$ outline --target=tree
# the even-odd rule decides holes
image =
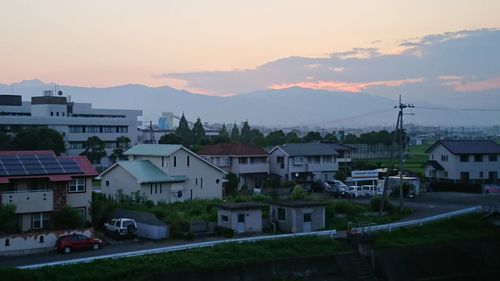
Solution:
[[[232,142],[239,142],[240,138],[240,133],[238,128],[236,124],[237,123],[235,123],[232,129],[230,138]]]
[[[110,156],[110,157],[114,163],[117,160],[127,160],[127,157],[122,154],[131,147],[129,138],[124,136],[121,136],[116,139],[116,148],[115,148]]]
[[[12,140],[11,136],[3,132],[0,132],[0,150],[8,150],[12,149],[11,140]]]
[[[240,136],[240,140],[242,143],[249,144],[251,141],[252,136],[251,133],[251,129],[249,125],[248,121],[245,121],[242,127]]]
[[[303,141],[306,142],[318,141],[322,140],[321,134],[319,132],[315,132],[311,131],[312,132],[308,132],[308,133],[305,137],[304,135]]]
[[[12,142],[12,146],[17,149],[26,150],[53,150],[58,156],[65,151],[65,143],[62,135],[58,132],[52,129],[44,127],[39,128],[35,128],[21,129],[16,135]]]
[[[175,133],[181,140],[181,144],[184,146],[189,147],[193,144],[193,134],[189,127],[187,120],[184,114],[182,114],[182,116],[179,122],[179,126],[176,128]]]
[[[17,206],[9,204],[4,205],[0,206],[0,234],[6,234],[15,233],[17,229],[17,217],[15,211]]]
[[[158,142],[160,144],[181,144],[183,140],[174,133],[169,133],[171,134],[165,134],[162,136],[160,138]]]
[[[274,131],[269,133],[266,137],[266,138],[268,145],[273,146],[284,144],[286,141],[285,133],[281,130],[277,130],[279,131]]]
[[[70,207],[66,206],[65,207],[54,213],[54,228],[57,229],[72,229],[79,228],[83,227],[85,223],[83,219],[79,213],[74,209]]]
[[[288,132],[285,137],[286,141],[286,143],[300,143],[302,142],[301,138],[296,134],[298,133],[291,131],[293,132]]]
[[[237,175],[233,173],[229,173],[226,177],[227,181],[224,184],[225,191],[225,195],[230,195],[235,193],[238,188],[238,181],[239,183],[238,177]]]
[[[104,149],[104,143],[100,138],[96,136],[92,136],[87,139],[84,144],[85,151],[80,154],[82,155],[86,155],[89,160],[92,164],[100,164],[101,159],[105,156],[106,156],[106,152]]]
[[[250,132],[251,138],[250,144],[260,147],[262,147],[266,146],[266,139],[263,134],[259,130],[254,128],[253,130],[252,128]]]
[[[329,133],[325,135],[324,140],[333,141],[337,142],[338,140],[336,135],[335,132],[331,132],[333,133]]]
[[[200,118],[198,117],[196,122],[194,123],[192,131],[194,143],[197,144],[205,144],[207,141],[206,133]]]
[[[229,133],[225,124],[224,123],[221,129],[220,129],[217,137],[215,138],[214,143],[226,143],[230,142],[230,137]]]
[[[343,143],[348,144],[354,144],[358,143],[358,137],[357,139],[356,135],[352,134],[349,134],[345,135]]]

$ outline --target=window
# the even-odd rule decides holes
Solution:
[[[446,177],[448,177],[448,172],[446,171],[444,171],[444,177],[448,178]]]
[[[294,157],[294,164],[297,165],[302,165],[304,162],[304,157],[302,156],[298,156]]]
[[[279,208],[277,209],[278,215],[278,220],[281,221],[285,221],[286,219],[286,210],[283,208]]]
[[[105,182],[106,186],[109,186],[109,180],[106,180]]]
[[[75,178],[70,182],[69,187],[69,193],[84,192],[86,191],[85,182],[85,178]]]
[[[49,114],[52,116],[55,114],[52,112]]]
[[[460,155],[460,162],[468,162],[469,160],[469,155],[465,154],[464,155]]]
[[[190,158],[188,154],[187,159],[187,167],[191,166],[190,165]]]
[[[498,176],[496,171],[490,171],[488,175],[488,179],[490,183],[496,183],[497,181]]]
[[[48,213],[33,213],[32,216],[32,228],[35,229],[42,229],[48,227],[50,222],[50,214]]]
[[[226,167],[230,166],[230,157],[227,156],[223,156],[219,158],[219,166],[222,167]]]
[[[176,157],[175,155],[173,159],[174,163],[175,164],[173,164],[175,168],[176,166]]]
[[[332,163],[332,158],[333,160],[332,156],[324,156],[323,158],[323,162],[326,163]]]
[[[198,185],[198,178],[195,179],[195,184]]]
[[[304,213],[303,220],[305,222],[311,222],[312,220],[312,214],[310,213]]]
[[[489,161],[492,162],[497,162],[498,161],[497,158],[498,158],[497,155],[489,155]]]
[[[203,188],[203,178],[200,178],[200,187]]]
[[[239,160],[239,164],[244,165],[246,165],[248,163],[248,159],[245,157],[240,157]]]
[[[448,155],[442,155],[441,157],[441,161],[446,161],[444,162],[448,161]]]
[[[431,160],[434,160],[434,154],[431,154]]]
[[[244,223],[245,221],[245,214],[238,214],[238,223]]]
[[[56,112],[56,116],[59,116],[59,112]]]
[[[221,179],[216,179],[216,184],[219,184],[220,180]]]
[[[224,222],[228,222],[229,219],[228,216],[224,215],[221,215],[221,220]]]
[[[284,169],[284,157],[282,156],[278,156],[276,159],[277,163],[280,164],[280,169]]]
[[[477,154],[478,155],[474,155],[474,161],[477,162],[482,162],[483,160],[483,155]]]
[[[483,178],[484,175],[482,171],[480,171],[479,174],[479,178]]]

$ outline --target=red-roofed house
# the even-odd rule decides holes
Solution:
[[[239,143],[220,143],[204,147],[204,148],[198,152],[199,155],[213,164],[229,172],[237,175],[239,179],[239,187],[245,185],[250,188],[258,188],[262,186],[269,174],[269,170],[268,153],[264,150],[258,147],[252,145]]]
[[[51,224],[53,213],[67,206],[74,208],[79,211],[86,222],[91,220],[89,209],[91,201],[92,187],[92,179],[98,174],[85,156],[71,156],[57,157],[53,151],[0,151],[0,205],[16,205],[16,213],[18,217],[18,231],[25,232],[48,228]]]

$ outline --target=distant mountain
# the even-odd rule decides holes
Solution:
[[[207,122],[240,122],[246,120],[255,125],[282,126],[317,126],[329,128],[334,127],[360,127],[377,125],[381,126],[385,125],[393,126],[397,117],[397,113],[393,106],[397,103],[392,99],[360,93],[353,93],[335,92],[297,88],[261,91],[226,97],[219,97],[195,94],[189,92],[168,87],[150,87],[134,84],[105,88],[62,86],[58,86],[66,96],[71,96],[72,101],[93,103],[96,108],[138,109],[143,110],[143,121],[156,121],[162,112],[170,111],[180,115],[184,112],[189,120],[194,120],[198,117]],[[405,117],[408,122],[426,125],[490,125],[498,122],[498,112],[485,113],[480,115],[456,111],[416,110],[417,115]],[[21,94],[24,100],[29,100],[31,96],[41,95],[43,90],[54,89],[53,85],[37,80],[30,80],[8,85],[0,85],[0,93]],[[438,106],[430,104],[420,106]]]

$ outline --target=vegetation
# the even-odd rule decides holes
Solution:
[[[15,211],[17,206],[13,205],[7,204],[5,205],[1,205],[0,208],[0,234],[6,234],[15,233],[17,230],[17,219]]]
[[[2,145],[4,149],[21,150],[52,150],[58,155],[66,151],[63,137],[60,133],[52,129],[44,127],[35,127],[19,130],[14,138],[9,143],[5,143],[11,138],[6,136],[1,137],[2,141]]]
[[[106,156],[106,151],[104,150],[105,146],[105,143],[100,138],[96,136],[92,136],[87,139],[88,140],[84,142],[84,152],[81,153],[81,155],[85,155],[92,164],[100,164],[101,159],[105,156]]]
[[[71,281],[148,280],[159,280],[163,279],[162,275],[169,272],[240,265],[246,263],[268,261],[284,258],[310,256],[317,256],[331,254],[336,252],[350,250],[348,244],[339,240],[334,240],[324,237],[306,237],[302,238],[284,239],[251,243],[239,243],[221,245],[209,248],[195,249],[188,251],[152,255],[114,260],[103,260],[89,263],[56,267],[50,267],[34,270],[0,269],[0,276],[6,280],[17,281],[38,281],[45,280]]]
[[[453,218],[445,221],[426,224],[420,227],[414,227],[401,229],[390,232],[380,232],[375,242],[375,247],[381,248],[388,247],[395,247],[411,245],[438,243],[453,243],[453,241],[476,239],[493,238],[500,239],[500,233],[497,227],[494,226],[477,214]]]
[[[128,158],[122,154],[131,147],[131,142],[129,138],[124,136],[121,136],[116,139],[116,143],[117,147],[115,148],[110,156],[111,159],[114,163],[118,160],[127,160]]]
[[[53,220],[54,229],[70,229],[79,228],[83,227],[85,223],[83,219],[79,213],[74,209],[66,206],[60,210],[54,213],[54,222]]]
[[[288,198],[291,200],[304,200],[308,198],[308,194],[307,193],[301,186],[297,185],[298,186],[293,187],[292,191],[289,196]]]

